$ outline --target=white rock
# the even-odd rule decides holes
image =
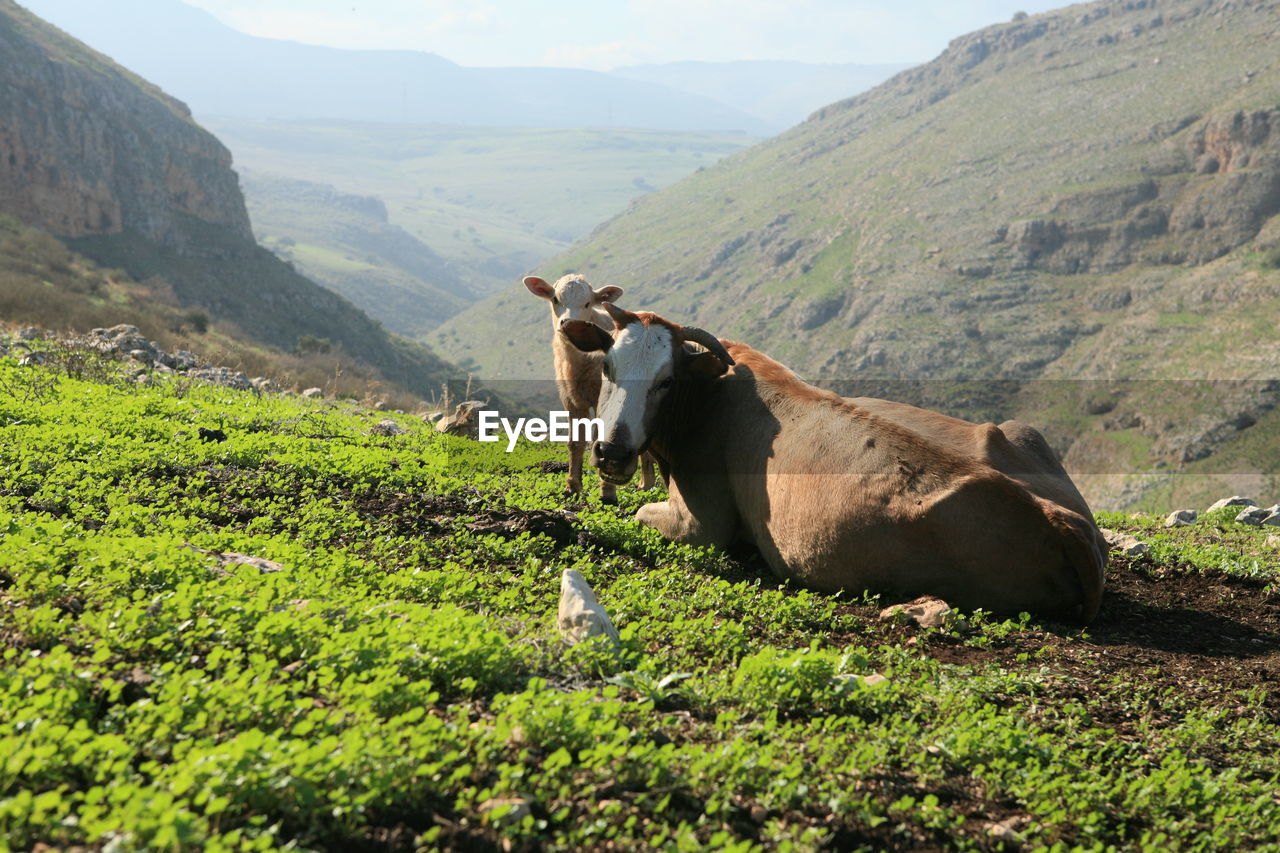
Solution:
[[[509,797],[507,798],[495,798],[484,801],[479,807],[487,822],[496,825],[508,825],[518,823],[532,814],[530,801],[522,797]],[[496,816],[492,813],[502,809],[502,814]]]
[[[1209,512],[1229,506],[1255,506],[1256,502],[1248,498],[1236,495],[1229,498],[1220,499],[1209,506],[1205,512]]]
[[[1241,511],[1235,518],[1236,522],[1252,525],[1260,525],[1265,517],[1271,514],[1271,510],[1254,506],[1250,506]]]
[[[318,387],[313,387],[305,389],[301,392],[301,396],[305,398],[316,398],[323,397],[323,390]]]
[[[950,606],[944,601],[935,597],[923,596],[909,603],[890,606],[881,611],[879,618],[885,620],[892,618],[898,613],[903,613],[914,620],[921,628],[929,628],[940,627],[945,623],[947,615],[951,612]]]
[[[1175,511],[1166,517],[1164,525],[1167,528],[1186,526],[1193,524],[1198,520],[1198,511],[1187,509]]]
[[[606,635],[615,643],[619,642],[619,635],[606,610],[599,604],[591,588],[578,570],[568,569],[562,573],[557,626],[564,639],[571,644],[576,644],[595,636]]]
[[[410,431],[401,426],[393,420],[389,419],[384,419],[379,421],[369,430],[370,434],[392,437],[405,434]]]
[[[1141,556],[1149,553],[1150,549],[1148,544],[1131,535],[1125,534],[1106,528],[1100,528],[1105,540],[1111,550],[1117,551],[1130,556]]]
[[[853,674],[843,674],[835,676],[834,679],[841,688],[846,689],[850,689],[854,687],[873,687],[877,685],[888,681],[887,677],[879,673],[874,673],[865,676]]]

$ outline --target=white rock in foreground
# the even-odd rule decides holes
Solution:
[[[923,596],[909,603],[890,606],[881,611],[879,617],[882,621],[891,618],[900,612],[913,619],[921,628],[934,628],[942,626],[951,610],[950,606],[944,601],[938,598],[929,596]]]
[[[1186,526],[1193,524],[1198,520],[1198,511],[1187,509],[1175,511],[1166,517],[1164,525],[1167,528]]]
[[[1111,550],[1119,551],[1125,555],[1134,556],[1149,554],[1150,548],[1148,544],[1129,534],[1123,534],[1107,528],[1100,528],[1105,540]]]
[[[619,642],[619,635],[607,612],[598,602],[592,589],[578,570],[568,569],[563,572],[561,579],[561,593],[558,615],[558,627],[565,640],[571,644],[576,644],[595,636],[606,635],[615,643]]]

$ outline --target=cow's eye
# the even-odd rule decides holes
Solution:
[[[667,388],[671,385],[673,380],[672,377],[667,377],[658,383],[656,387],[659,391]]]

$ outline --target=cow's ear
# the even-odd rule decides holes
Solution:
[[[609,285],[601,288],[594,291],[594,301],[598,304],[606,302],[615,303],[624,292],[621,287]]]
[[[543,279],[537,276],[530,275],[523,278],[523,282],[527,289],[533,294],[541,298],[551,300],[554,296],[554,289]]]
[[[580,320],[573,320],[563,323],[560,330],[577,349],[586,352],[606,351],[612,346],[613,338],[606,332],[593,323]]]
[[[704,351],[700,351],[695,354],[689,354],[685,362],[685,369],[688,375],[698,378],[714,379],[728,372],[729,367],[718,357],[712,353]]]

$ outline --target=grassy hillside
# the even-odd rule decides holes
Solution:
[[[417,338],[476,300],[476,294],[452,271],[453,265],[403,229],[389,223],[385,205],[380,198],[342,193],[327,185],[281,178],[241,170],[242,183],[257,237],[262,244],[311,279],[351,301],[395,333]]]
[[[596,225],[623,210],[632,201],[754,142],[745,135],[598,129],[513,129],[343,123],[253,122],[210,117],[205,123],[232,149],[237,164],[254,172],[333,185],[343,193],[376,196],[385,202],[391,223],[405,229],[449,262],[449,271],[481,295],[497,291],[587,234]],[[283,233],[291,222],[272,213],[272,197],[258,198],[252,182],[246,187],[257,230],[267,234]]]
[[[1165,532],[1151,516],[1103,518],[1150,541],[1150,557],[1114,557],[1100,619],[1086,631],[1025,618],[999,622],[976,612],[929,630],[875,618],[882,601],[824,596],[777,585],[753,559],[674,546],[629,520],[644,494],[622,489],[623,507],[602,507],[593,495],[564,508],[551,449],[524,445],[509,455],[400,416],[403,436],[370,435],[377,414],[353,406],[246,394],[159,378],[151,388],[124,382],[109,361],[77,378],[56,363],[28,368],[0,355],[0,719],[0,847],[173,850],[648,849],[981,849],[1212,850],[1273,849],[1280,808],[1274,789],[1280,774],[1280,553],[1263,532],[1213,516],[1194,526]],[[560,572],[581,570],[621,630],[621,648],[564,645],[554,631]],[[226,441],[201,440],[200,429],[221,430]]]
[[[1085,3],[957,38],[935,61],[899,75],[868,93],[823,109],[803,125],[647,197],[540,271],[550,276],[569,270],[628,287],[627,308],[643,307],[753,343],[815,379],[873,393],[885,380],[1015,381],[998,410],[1005,416],[1050,408],[1018,396],[1018,382],[1036,379],[1272,379],[1278,372],[1272,331],[1280,322],[1280,66],[1272,60],[1278,5],[1176,1],[1159,4]],[[487,377],[546,375],[542,308],[514,287],[451,320],[428,340],[449,357],[473,360]],[[1137,398],[1114,406],[1138,419],[1143,442],[1159,444],[1158,422],[1183,423],[1201,414],[1164,398]],[[1111,431],[1074,413],[1048,412],[1056,443],[1076,468],[1091,461],[1069,454],[1083,428]],[[1158,454],[1125,461],[1125,469],[1185,462]],[[1107,488],[1093,498],[1113,507],[1134,498]],[[517,340],[513,347],[485,347],[500,331],[493,317]],[[1229,409],[1218,425],[1242,422],[1243,409]]]
[[[92,329],[125,323],[137,326],[143,335],[171,353],[182,348],[196,353],[210,363],[232,367],[253,376],[266,376],[289,388],[322,387],[329,395],[380,398],[404,408],[416,408],[422,398],[439,396],[441,383],[458,378],[458,371],[416,348],[406,348],[406,359],[416,359],[421,372],[413,381],[400,383],[330,339],[281,336],[271,342],[249,336],[245,328],[200,299],[184,299],[161,268],[137,279],[122,269],[101,266],[44,232],[23,225],[13,218],[0,216],[0,326],[35,327],[62,333],[87,333]]]

